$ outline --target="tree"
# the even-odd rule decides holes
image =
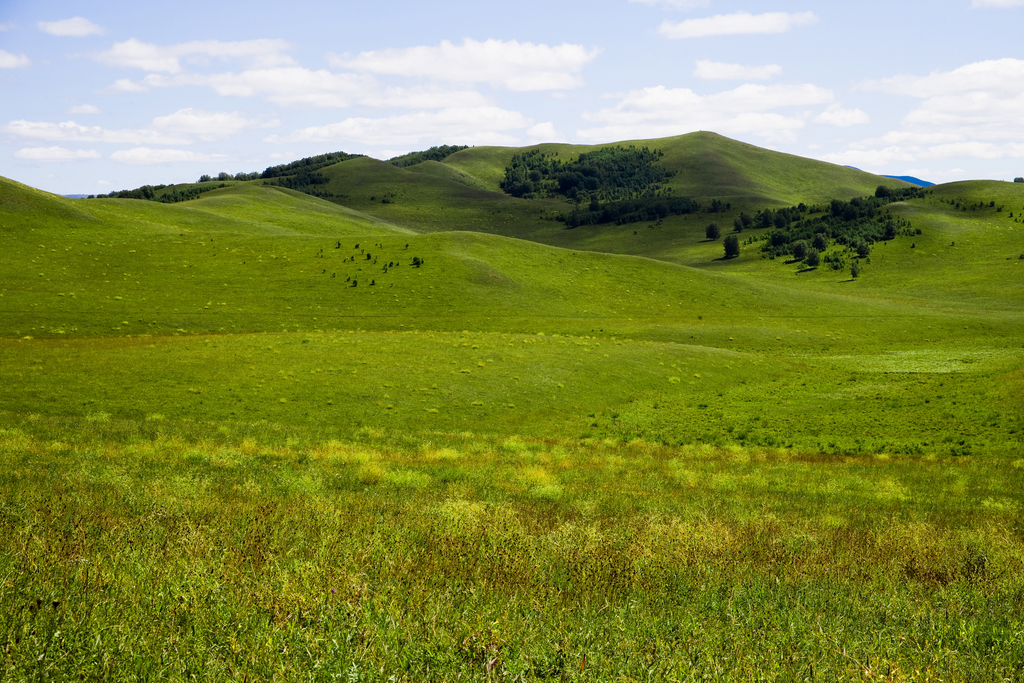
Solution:
[[[204,174],[200,177],[198,182],[202,183],[205,182],[211,182],[212,180],[211,176],[207,174]]]
[[[1024,177],[1016,177],[1013,182],[1016,183],[1024,183]]]
[[[817,249],[811,248],[807,251],[804,261],[808,267],[815,268],[819,266],[820,262],[820,254]]]
[[[220,172],[218,175],[217,180],[221,181],[225,181],[233,179],[232,178],[232,176],[226,172]]]
[[[806,255],[807,251],[807,246],[806,241],[800,240],[793,243],[791,248],[793,255],[798,261],[804,259]]]
[[[826,249],[828,245],[828,238],[822,233],[817,233],[814,237],[812,241],[812,246],[820,252]]]
[[[726,237],[724,241],[725,258],[734,258],[739,256],[740,252],[739,237],[733,234]]]
[[[721,232],[719,227],[717,223],[710,223],[706,228],[706,236],[708,240],[717,240],[721,236]]]
[[[734,232],[742,232],[744,225],[742,220],[740,217],[736,217],[733,224],[734,228]]]
[[[859,260],[855,259],[851,263],[851,277],[856,280],[859,276],[860,272]]]

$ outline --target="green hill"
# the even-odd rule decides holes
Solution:
[[[662,149],[674,191],[706,202],[702,211],[650,221],[565,228],[563,199],[514,199],[496,188],[513,149],[475,148],[404,168],[360,156],[318,169],[294,186],[320,192],[331,201],[270,184],[276,179],[231,181],[173,205],[139,199],[64,199],[0,178],[0,608],[7,636],[0,667],[11,679],[210,679],[339,678],[350,680],[692,680],[716,671],[729,680],[1015,680],[1024,651],[1019,625],[1024,550],[1019,521],[1024,500],[1024,185],[980,181],[939,186],[901,202],[835,202],[874,193],[878,177],[754,148],[709,133],[639,143]],[[762,248],[776,231],[828,216],[845,221],[884,219],[900,229],[862,254],[829,235],[818,268]],[[705,233],[710,221],[741,243],[735,259]],[[765,227],[732,232],[734,218],[759,211]],[[569,159],[587,148],[549,144],[541,148]]]

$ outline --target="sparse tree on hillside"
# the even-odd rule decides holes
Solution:
[[[820,252],[825,250],[828,246],[828,239],[823,233],[819,233],[814,236],[812,243],[812,247]]]
[[[733,234],[726,237],[724,241],[725,258],[734,258],[739,256],[740,250],[739,237]]]
[[[709,240],[717,240],[721,236],[721,232],[719,227],[717,223],[710,223],[706,228],[706,238]]]
[[[820,254],[818,250],[814,248],[810,248],[807,252],[804,261],[808,267],[815,268],[820,265]]]
[[[859,276],[860,272],[859,259],[853,259],[851,266],[851,277],[856,280]]]
[[[1013,182],[1016,183],[1024,183],[1024,177],[1016,177]]]

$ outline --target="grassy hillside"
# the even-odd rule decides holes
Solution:
[[[671,217],[657,223],[567,229],[549,218],[564,202],[513,199],[491,189],[508,150],[478,147],[404,169],[362,157],[326,167],[332,202],[251,180],[172,205],[136,200],[68,200],[0,179],[0,635],[0,678],[464,680],[696,680],[713,671],[722,680],[1013,680],[1023,659],[1024,507],[1024,186],[986,181],[936,186],[929,195],[885,207],[920,230],[872,246],[859,274],[763,258],[758,246],[770,230],[744,230],[740,257],[725,260],[721,240],[705,239],[707,221],[718,221],[727,235],[738,211],[873,193],[877,178],[698,134],[644,144],[663,148],[679,189],[735,201],[731,211]]]
[[[848,198],[872,194],[878,185],[906,186],[902,181],[887,179],[854,169],[763,149],[709,132],[698,132],[670,138],[624,141],[614,145],[646,147],[663,151],[665,155],[659,164],[677,173],[668,183],[676,195],[697,198],[717,198],[744,206],[771,206],[826,202],[833,198]],[[461,151],[446,158],[443,162],[479,179],[496,191],[512,156],[524,150],[513,148],[479,147]],[[539,150],[546,154],[558,154],[560,159],[567,160],[608,145],[544,144],[526,148]]]

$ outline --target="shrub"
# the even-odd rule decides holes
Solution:
[[[721,236],[721,232],[719,227],[717,223],[710,223],[706,228],[705,232],[707,239],[712,240],[717,240]]]
[[[808,267],[816,268],[820,263],[820,254],[818,250],[814,248],[810,248],[807,252],[804,260]]]

